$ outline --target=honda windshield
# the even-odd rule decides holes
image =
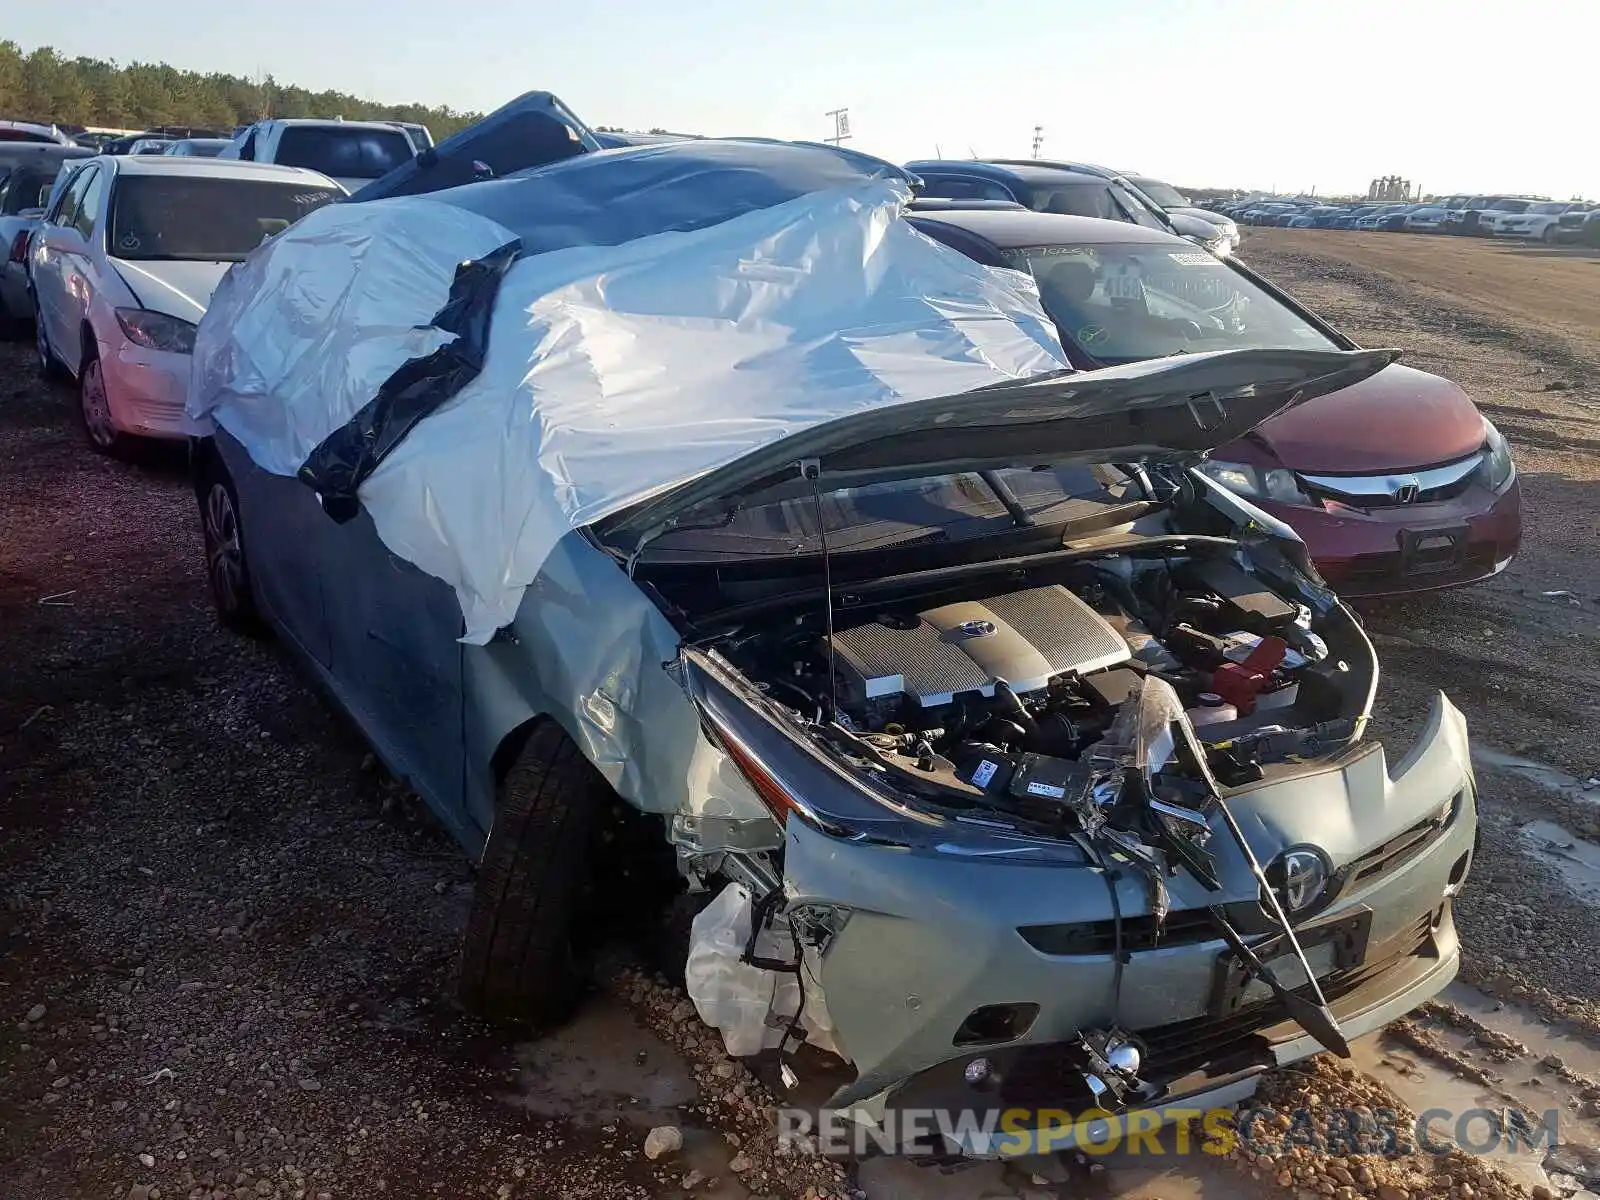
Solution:
[[[236,178],[180,175],[133,175],[120,178],[115,191],[108,249],[114,256],[130,260],[240,261],[269,237],[281,231],[306,214],[345,195],[340,189],[307,184]]]
[[[1276,348],[1326,350],[1340,348],[1307,320],[1209,252],[1166,243],[1031,247],[1004,251],[1010,266],[1029,272],[1038,283],[1042,303],[1065,341],[1099,364],[1116,365],[1184,352]]]

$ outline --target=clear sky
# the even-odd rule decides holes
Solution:
[[[814,139],[831,133],[825,111],[848,105],[857,148],[889,158],[1027,155],[1036,123],[1044,127],[1044,152],[1153,174],[1183,185],[1363,192],[1373,176],[1399,174],[1434,192],[1505,190],[1600,197],[1596,81],[1600,74],[1600,3],[1595,0],[1278,0],[1060,0],[772,3],[768,0],[598,0],[567,4],[494,0],[168,0],[129,8],[124,0],[81,0],[69,6],[15,0],[0,32],[24,46],[53,45],[63,52],[249,75],[259,70],[312,89],[336,88],[388,102],[417,101],[483,111],[536,87],[556,92],[591,124]]]

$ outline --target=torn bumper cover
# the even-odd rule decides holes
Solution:
[[[1131,870],[1109,871],[1063,847],[973,836],[911,845],[883,831],[828,829],[800,816],[786,822],[783,889],[789,910],[832,912],[837,919],[814,968],[835,1039],[858,1073],[830,1102],[876,1121],[889,1109],[1084,1111],[1098,1104],[1084,1080],[1080,1034],[1112,1027],[1128,1030],[1143,1049],[1140,1076],[1152,1090],[1129,1108],[1180,1109],[1231,1102],[1249,1094],[1262,1071],[1314,1054],[1321,1048],[1241,966],[1207,917],[1207,906],[1220,903],[1250,944],[1305,996],[1305,979],[1291,977],[1289,948],[1268,922],[1244,860],[1214,815],[1211,845],[1225,889],[1220,898],[1180,871],[1169,879],[1171,910],[1158,937],[1145,883]],[[1291,778],[1239,791],[1227,798],[1258,859],[1269,863],[1290,846],[1318,845],[1333,865],[1322,905],[1293,926],[1340,1026],[1350,1038],[1372,1031],[1436,994],[1455,976],[1459,952],[1449,901],[1470,870],[1477,816],[1464,719],[1441,694],[1417,746],[1390,771],[1381,745],[1369,744]],[[975,1155],[1004,1153],[1017,1142],[990,1131],[956,1148]],[[1057,1127],[1052,1146],[1066,1149],[1071,1139]],[[779,765],[798,784],[801,765]]]

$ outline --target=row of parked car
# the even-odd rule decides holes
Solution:
[[[1552,244],[1600,244],[1600,204],[1583,201],[1557,201],[1515,196],[1475,196],[1462,194],[1422,202],[1333,204],[1301,199],[1218,203],[1215,209],[1246,225],[1418,232],[1525,239]]]
[[[1187,234],[1146,186],[1080,163],[889,163],[833,146],[713,139],[605,148],[549,93],[534,93],[351,193],[324,173],[258,160],[104,155],[66,160],[20,246],[41,369],[73,378],[91,446],[116,453],[141,433],[190,433],[207,580],[225,624],[277,632],[482,868],[461,964],[463,996],[478,1012],[550,1025],[579,1003],[594,929],[611,914],[699,908],[676,959],[701,1016],[732,1040],[737,1019],[780,1057],[813,1033],[857,1069],[829,1104],[869,1112],[934,1094],[956,1107],[989,1106],[1002,1079],[1011,1105],[1123,1107],[1234,1102],[1254,1075],[1376,1029],[1444,988],[1460,958],[1451,905],[1473,862],[1475,799],[1464,721],[1441,697],[1409,754],[1363,743],[1379,675],[1370,640],[1311,569],[1298,529],[1331,582],[1355,594],[1458,584],[1499,572],[1517,548],[1519,490],[1508,446],[1460,388],[1356,343],[1226,252],[1221,221]],[[549,495],[566,508],[552,542],[500,574],[517,592],[510,616],[479,629],[417,546],[441,536],[463,561],[536,524],[517,505]],[[469,356],[395,354],[395,319],[422,346],[435,323],[475,344]],[[308,487],[305,453],[274,454],[303,434],[355,451]],[[421,495],[425,537],[394,540],[389,520]],[[804,998],[782,1013],[774,980],[790,967]],[[440,486],[380,488],[409,462]],[[327,204],[349,205],[338,224],[364,237],[324,238]]]

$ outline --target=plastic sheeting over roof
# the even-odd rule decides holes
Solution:
[[[514,616],[523,592],[560,536],[802,430],[872,408],[948,395],[1064,368],[1067,360],[1027,276],[986,268],[921,235],[899,217],[910,191],[898,168],[834,148],[778,143],[697,141],[586,155],[543,170],[418,197],[329,206],[310,215],[236,267],[219,288],[197,336],[189,412],[218,420],[267,471],[295,476],[328,444],[372,445],[371,425],[384,426],[380,393],[407,379],[407,431],[387,439],[385,457],[362,464],[358,494],[388,549],[456,588],[470,641],[483,642]],[[458,336],[440,327],[461,264],[488,258],[512,242],[522,249],[497,281],[482,358],[455,353]],[[432,357],[446,383],[418,410],[415,360]]]

